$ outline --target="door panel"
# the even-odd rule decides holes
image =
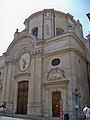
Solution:
[[[61,93],[59,92],[53,92],[52,95],[52,116],[55,117],[60,117],[60,105]]]
[[[17,113],[20,114],[27,114],[27,110],[28,96],[28,81],[21,81],[23,82],[19,82],[18,85],[18,92],[17,105]]]

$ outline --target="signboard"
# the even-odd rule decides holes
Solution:
[[[60,120],[63,120],[63,103],[61,98],[60,101]]]

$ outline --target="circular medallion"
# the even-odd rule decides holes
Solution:
[[[21,71],[25,71],[28,67],[30,63],[30,57],[29,53],[24,53],[21,57],[19,62],[19,66]]]

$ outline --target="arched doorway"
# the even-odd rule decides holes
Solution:
[[[53,92],[52,95],[52,116],[55,117],[59,117],[60,115],[60,102],[61,96],[61,92],[56,91],[58,92]]]
[[[18,90],[17,103],[17,113],[20,114],[27,114],[27,110],[28,96],[28,83],[30,82],[26,81],[22,81],[18,83]]]

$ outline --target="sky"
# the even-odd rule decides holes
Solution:
[[[75,20],[79,20],[83,27],[83,33],[85,38],[90,32],[90,22],[87,16],[85,15],[88,13],[90,13],[90,0],[0,0],[0,56],[6,51],[10,44],[13,40],[14,38],[14,34],[17,28],[19,29],[19,32],[23,30],[25,27],[23,23],[24,23],[25,19],[29,17],[32,14],[38,11],[40,11],[44,9],[52,9],[60,11],[65,13],[69,13],[73,16]]]

